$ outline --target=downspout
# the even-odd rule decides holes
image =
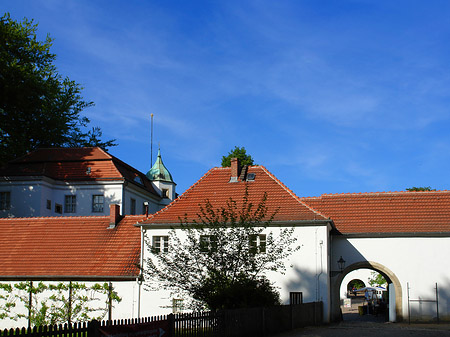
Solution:
[[[320,278],[323,273],[323,240],[321,240],[318,244],[318,242],[317,233],[319,228],[316,228],[315,232],[316,252],[316,272],[317,276],[316,283],[316,301],[320,301]],[[318,264],[317,259],[318,252],[317,254],[317,246],[319,244],[320,246],[320,271],[317,275]]]
[[[143,280],[143,273],[144,253],[144,238],[145,230],[142,225],[141,228],[141,241],[140,262],[140,273],[137,280],[138,284],[138,303],[137,316],[138,320],[140,318],[141,302],[141,291]]]

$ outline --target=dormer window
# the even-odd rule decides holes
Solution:
[[[169,189],[162,189],[162,198],[169,198]]]

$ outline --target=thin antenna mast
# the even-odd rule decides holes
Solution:
[[[151,113],[151,160],[150,164],[152,167],[153,163],[153,158],[152,160],[153,156],[152,154],[153,152],[153,113]]]

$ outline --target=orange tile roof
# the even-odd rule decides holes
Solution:
[[[301,198],[305,203],[329,217],[333,220],[338,231],[344,234],[367,233],[450,233],[450,191],[428,191],[424,192],[386,192],[372,193],[323,195],[319,197]]]
[[[143,223],[150,224],[170,224],[179,223],[181,218],[187,217],[188,222],[198,219],[198,215],[200,211],[200,205],[204,205],[207,199],[215,209],[225,206],[227,201],[231,198],[237,203],[238,207],[242,204],[246,187],[248,187],[249,198],[249,202],[253,203],[256,207],[261,200],[265,192],[267,192],[267,206],[269,215],[278,209],[273,221],[327,220],[322,214],[313,210],[306,205],[290,190],[266,169],[262,166],[252,166],[248,168],[248,173],[255,173],[255,181],[230,183],[231,168],[214,168],[210,170],[199,180],[172,203],[160,211],[151,216]]]
[[[140,241],[140,229],[133,225],[145,218],[141,216],[125,216],[114,229],[108,229],[110,216],[74,217],[24,218],[16,218],[0,219],[0,279],[49,279],[58,280],[69,279],[73,280],[80,279],[131,279],[139,275]]]
[[[144,188],[156,196],[159,196],[148,179],[145,174],[139,171],[97,147],[86,147],[82,148],[55,148],[39,149],[8,163],[5,167],[0,170],[0,176],[20,177],[39,176],[45,176],[53,179],[71,182],[78,181],[85,181],[126,180]],[[135,177],[139,177],[144,186],[134,182]]]

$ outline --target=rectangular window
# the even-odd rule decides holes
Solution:
[[[130,200],[130,213],[131,215],[135,215],[136,213],[136,200],[132,198]]]
[[[172,302],[172,313],[174,314],[181,313],[183,310],[183,299],[173,299]]]
[[[48,200],[47,198],[46,204],[46,208],[50,210],[51,210],[51,200]]]
[[[57,203],[55,203],[55,213],[62,214],[62,205]]]
[[[96,212],[103,213],[104,209],[104,196],[102,195],[93,195],[92,198],[92,212]]]
[[[162,189],[162,197],[165,198],[169,198],[169,189]]]
[[[11,192],[7,191],[5,192],[0,192],[0,210],[8,210],[12,207],[11,206],[10,200]]]
[[[265,253],[266,251],[266,235],[264,234],[256,234],[250,236],[250,251],[255,254],[260,253]]]
[[[217,246],[218,242],[217,241],[217,237],[214,235],[201,235],[200,238],[200,251],[203,252],[212,252],[217,251]]]
[[[153,236],[152,239],[152,251],[155,253],[168,252],[169,250],[169,237],[167,236]]]
[[[290,292],[290,303],[291,305],[295,305],[302,304],[303,302],[303,296],[302,292]]]
[[[64,212],[67,213],[75,213],[76,211],[76,195],[66,195],[65,197]]]

